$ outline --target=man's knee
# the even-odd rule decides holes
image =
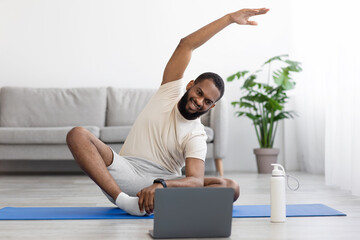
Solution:
[[[236,181],[229,179],[224,179],[226,183],[226,187],[233,188],[234,190],[234,200],[235,202],[238,198],[240,194],[240,189],[239,185]]]
[[[230,179],[222,178],[209,178],[205,179],[205,188],[206,186],[215,187],[225,187],[234,189],[234,200],[235,202],[238,198],[240,194],[240,189],[239,184],[235,181]]]
[[[88,130],[82,127],[74,127],[67,133],[66,140],[67,144],[69,147],[76,142],[78,138],[84,136],[88,134]]]

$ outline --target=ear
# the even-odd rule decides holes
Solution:
[[[214,103],[209,109],[213,108],[213,106],[214,108],[216,104]]]
[[[187,84],[186,88],[186,92],[188,90],[195,85],[195,81],[193,80],[192,80]]]

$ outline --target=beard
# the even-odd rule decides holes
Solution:
[[[191,100],[189,99],[188,98],[188,91],[185,91],[187,92],[183,95],[178,104],[178,107],[179,111],[184,118],[188,120],[194,120],[201,116],[202,115],[209,111],[209,109],[205,111],[200,111],[192,113],[187,110],[186,107],[187,103]]]

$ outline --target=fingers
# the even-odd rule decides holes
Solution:
[[[266,8],[260,8],[256,9],[250,9],[254,11],[251,12],[255,15],[258,15],[267,13],[270,9]]]
[[[250,25],[254,25],[255,26],[259,24],[255,21],[247,21],[247,24]]]
[[[248,19],[253,16],[264,14],[268,12],[270,10],[266,8],[259,8],[257,9],[246,9],[246,14],[247,16],[245,17],[246,21],[245,25],[251,25],[255,26],[259,24],[255,21],[249,21]]]
[[[149,214],[153,213],[154,209],[154,195],[151,193],[150,192],[147,196],[147,198],[145,204],[145,211]]]
[[[144,210],[149,214],[153,213],[154,209],[154,191],[150,191],[142,190],[136,195],[139,197],[139,201],[138,202],[139,208],[141,212]]]
[[[246,15],[245,16],[249,18],[249,17],[263,14],[265,14],[270,10],[267,8],[260,8],[256,9],[243,9],[239,11],[242,12]]]
[[[265,14],[270,10],[267,8],[260,8],[256,9],[242,9],[236,12],[230,14],[230,20],[235,23],[242,25],[257,25],[257,22],[253,21],[249,21],[249,18],[258,15]]]
[[[140,211],[141,212],[145,211],[144,210],[144,206],[143,208],[144,204],[144,194],[141,194],[141,192],[138,192],[137,195],[139,199],[138,202],[139,207]]]

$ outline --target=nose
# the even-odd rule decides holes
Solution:
[[[199,109],[202,109],[204,101],[204,98],[198,98],[194,99],[194,100]]]

